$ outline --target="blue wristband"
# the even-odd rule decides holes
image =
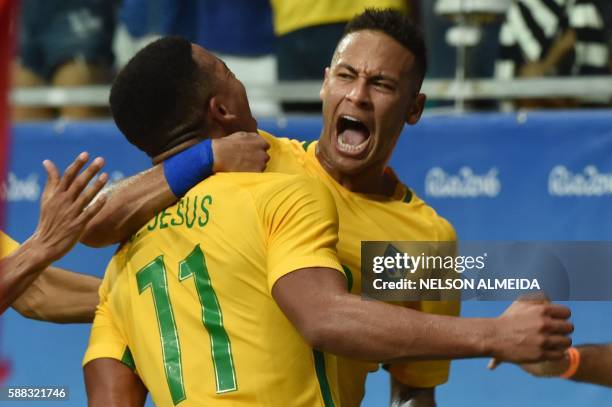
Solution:
[[[181,197],[197,184],[212,174],[213,162],[212,141],[207,139],[165,160],[163,165],[165,177],[172,191],[176,197]]]

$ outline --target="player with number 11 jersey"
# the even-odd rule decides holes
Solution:
[[[336,258],[337,214],[332,198],[326,188],[316,181],[295,175],[237,173],[216,175],[195,187],[173,207],[163,210],[118,251],[107,269],[100,293],[101,300],[84,363],[100,357],[112,357],[135,363],[137,373],[151,393],[155,403],[160,406],[245,405],[325,406],[337,403],[336,358],[312,350],[276,304],[270,292],[278,279],[295,270],[313,267],[325,267],[343,271]],[[114,335],[115,343],[107,339]]]

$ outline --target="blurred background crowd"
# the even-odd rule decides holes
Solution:
[[[247,86],[269,86],[286,81],[320,81],[347,21],[367,7],[394,8],[409,14],[423,28],[430,55],[428,78],[497,78],[501,79],[587,75],[607,75],[611,73],[612,23],[612,1],[604,0],[250,0],[22,0],[19,39],[14,62],[13,82],[17,90],[43,86],[62,87],[79,87],[93,85],[109,85],[116,73],[138,49],[160,36],[181,35],[216,53]],[[29,103],[13,106],[13,121],[42,120],[57,118],[80,119],[108,117],[107,107],[81,105],[46,106]],[[252,98],[253,110],[260,115],[299,112],[319,113],[320,105],[315,101],[277,102],[263,98]],[[526,106],[544,107],[610,106],[610,97],[596,97],[517,100],[509,107]],[[477,109],[498,109],[504,105],[493,101],[481,100],[470,106]]]

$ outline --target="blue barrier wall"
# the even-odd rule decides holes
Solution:
[[[391,163],[401,179],[455,225],[460,239],[489,240],[612,240],[612,111],[593,111],[521,114],[477,114],[462,116],[426,116],[418,126],[406,128]],[[44,185],[43,159],[50,158],[63,168],[82,150],[104,156],[112,179],[130,175],[149,166],[147,158],[126,142],[110,122],[82,124],[49,123],[14,126],[10,174],[7,182],[8,204],[8,233],[18,240],[26,239],[36,226],[40,193]],[[70,387],[70,402],[61,405],[85,406],[85,395],[80,366],[88,335],[88,325],[58,325],[29,321],[10,311],[3,318],[2,352],[14,363],[8,385],[61,385]],[[454,362],[449,383],[438,389],[439,406],[603,406],[612,404],[612,391],[589,385],[580,385],[559,380],[538,380],[530,378],[513,366],[503,365],[494,372],[486,371],[486,360]],[[571,303],[577,329],[574,337],[575,343],[612,341],[611,302]],[[310,139],[318,137],[322,122],[315,118],[291,118],[283,121],[261,120],[260,127],[280,136]],[[58,264],[63,267],[100,276],[114,249],[96,250],[78,247]],[[379,373],[369,378],[365,406],[384,406],[388,397],[387,374]],[[502,312],[507,303],[464,303],[463,316],[495,316]]]

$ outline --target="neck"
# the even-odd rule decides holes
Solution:
[[[195,137],[177,145],[174,147],[152,158],[153,165],[156,165],[172,156],[177,154],[182,151],[198,143],[205,138]],[[225,136],[229,134],[221,128],[217,126],[210,126],[210,128],[202,134],[208,138],[213,139],[220,138]]]
[[[182,151],[200,142],[202,139],[198,138],[194,138],[181,143],[174,147],[152,158],[152,165],[156,165],[167,159],[172,156],[177,154]]]
[[[333,166],[331,162],[317,145],[316,152],[316,157],[323,168],[333,179],[345,188],[353,192],[365,194],[369,194],[387,196],[392,196],[395,191],[396,183],[391,177],[387,176],[384,171],[385,167],[384,163],[370,167],[356,174],[350,174],[344,173]]]

